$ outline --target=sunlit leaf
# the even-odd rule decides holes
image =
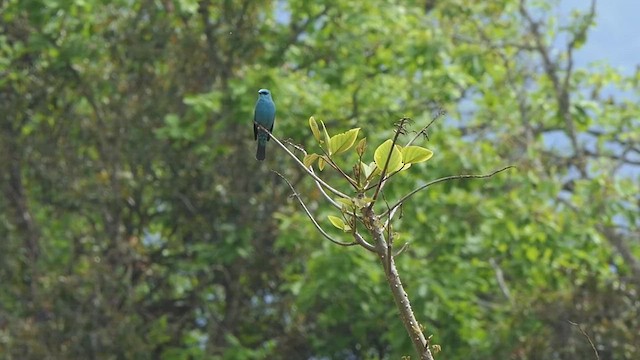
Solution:
[[[324,140],[327,145],[331,144],[330,143],[330,137],[327,130],[325,125],[323,121],[321,119],[320,122],[323,128],[323,131],[325,140]],[[330,156],[332,154],[331,149],[327,149],[327,150]]]
[[[303,162],[306,167],[308,167],[312,166],[315,161],[318,160],[319,156],[318,154],[312,153],[310,154],[308,154],[304,156]]]
[[[400,170],[403,166],[402,158],[402,154],[398,146],[393,146],[392,149],[393,141],[391,140],[387,140],[376,149],[374,153],[374,160],[377,167],[381,170],[383,170],[388,158],[389,158],[387,169],[387,173],[391,173]]]
[[[358,134],[360,128],[355,128],[346,132],[338,134],[330,138],[329,149],[330,154],[337,154],[349,150],[354,144]]]
[[[331,222],[333,226],[341,230],[343,230],[344,229],[346,224],[344,222],[342,218],[336,216],[330,215],[329,214],[328,218],[330,222]]]
[[[402,149],[402,161],[409,164],[423,162],[429,160],[433,155],[432,151],[422,147],[418,146],[408,146]]]
[[[367,164],[363,162],[361,162],[361,168],[365,178],[369,178],[369,177],[375,168],[375,163],[371,163],[372,165],[372,166]]]
[[[339,198],[335,200],[337,201],[336,202],[340,203],[349,209],[353,208],[355,206],[353,201],[349,198]]]
[[[323,143],[323,142],[318,125],[314,117],[313,116],[309,118],[309,125],[313,134],[314,137],[318,142]]]

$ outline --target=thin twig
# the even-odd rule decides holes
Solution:
[[[571,100],[569,93],[568,83],[572,74],[573,62],[573,52],[577,39],[586,33],[588,26],[585,26],[576,33],[571,41],[567,46],[565,76],[563,80],[560,79],[558,62],[554,62],[549,48],[544,40],[544,33],[540,31],[541,22],[534,19],[527,7],[526,0],[520,0],[519,7],[519,12],[528,25],[531,35],[533,35],[537,50],[541,58],[544,71],[554,87],[556,101],[558,105],[558,112],[564,121],[567,133],[572,147],[579,161],[575,164],[582,177],[587,178],[587,170],[584,164],[583,157],[583,152],[579,144],[577,133],[572,115],[570,110],[571,104]],[[592,4],[591,11],[595,13],[595,0],[592,0]],[[589,14],[591,23],[594,13]]]
[[[404,147],[409,146],[413,144],[418,137],[422,134],[426,134],[427,129],[438,119],[445,114],[444,110],[440,109],[436,115],[432,117],[432,120],[415,135]]]
[[[397,208],[389,209],[388,210],[388,217],[385,223],[385,227],[388,226],[389,222],[392,220],[395,215],[396,211],[401,207],[395,207]],[[402,215],[401,216],[402,218]]]
[[[324,189],[321,183],[314,179],[317,187],[324,197],[331,205],[340,210],[342,209],[342,205],[338,203],[332,198],[327,193]],[[301,147],[292,143],[291,141],[287,140],[285,142],[304,154],[306,157],[307,153],[302,147]],[[312,167],[307,168],[312,173],[316,174],[315,173]]]
[[[402,171],[403,171],[403,168],[400,168],[400,169],[393,172],[389,174],[383,179],[382,179],[377,183],[374,184],[367,187],[363,190],[365,192],[370,190],[379,185],[380,182],[385,182],[390,178]],[[374,173],[373,171],[372,174]]]
[[[567,320],[568,323],[572,325],[577,327],[580,331],[586,338],[595,354],[596,360],[600,360],[599,353],[595,345],[589,336],[583,328],[579,324],[569,320]]]
[[[408,247],[410,243],[409,242],[405,242],[401,247],[394,255],[394,257],[396,257],[403,253]]]
[[[315,173],[311,171],[305,166],[303,162],[298,159],[282,142],[264,127],[258,123],[254,121],[254,124],[267,133],[289,156],[293,158],[296,162],[304,171],[315,179],[315,180],[334,194],[344,198],[350,198],[347,195],[335,189],[329,185],[319,177]]]
[[[324,148],[320,147],[326,157],[326,162],[341,175],[350,183],[354,189],[357,189],[358,187],[354,179],[353,179],[346,174],[333,160],[328,153]]]
[[[393,256],[393,250],[392,252],[393,245],[392,226],[390,222],[390,221],[389,217],[385,223],[387,232],[387,242],[386,240],[387,248],[387,267],[390,268],[391,266],[391,260]],[[384,195],[385,194],[381,192],[382,198],[387,208],[388,209],[389,209],[389,205]],[[385,227],[383,227],[384,231]]]
[[[334,239],[324,231],[320,225],[317,222],[304,203],[300,196],[295,189],[291,183],[281,174],[274,170],[270,170],[273,172],[285,181],[292,191],[294,196],[298,201],[311,221],[319,232],[326,238],[330,241],[338,245],[343,246],[351,246],[358,245],[358,242],[345,243]]]
[[[495,272],[496,278],[498,285],[506,299],[513,304],[513,300],[510,293],[509,289],[505,280],[503,271],[495,260],[494,258],[490,258],[489,261],[490,265],[491,265]]]
[[[415,189],[401,198],[397,203],[384,213],[380,216],[382,217],[386,216],[389,212],[400,206],[405,201],[409,198],[414,195],[418,192],[428,187],[438,183],[452,180],[467,179],[486,178],[491,177],[496,174],[512,168],[516,167],[511,165],[495,171],[489,174],[479,175],[475,175],[471,174],[467,175],[457,175],[449,176],[437,179],[427,183]]]

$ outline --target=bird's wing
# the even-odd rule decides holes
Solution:
[[[254,111],[253,124],[254,136],[254,140],[258,140],[257,139],[258,130],[255,122],[256,121],[255,110]]]

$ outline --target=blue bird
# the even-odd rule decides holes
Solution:
[[[265,160],[265,149],[267,141],[270,139],[269,135],[263,130],[259,128],[256,124],[257,123],[271,132],[273,131],[276,109],[275,104],[272,99],[270,91],[267,89],[260,89],[258,92],[259,96],[254,111],[254,140],[258,140],[258,145],[256,155],[256,159],[260,161]]]

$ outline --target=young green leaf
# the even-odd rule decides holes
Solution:
[[[346,232],[346,231],[350,231],[351,227],[344,223],[343,219],[340,218],[335,216],[329,215],[328,218],[334,227],[335,227]]]
[[[361,209],[369,205],[373,200],[371,197],[362,197],[360,198],[355,198],[354,201],[354,205],[359,209]]]
[[[355,206],[353,201],[349,198],[343,198],[341,197],[335,200],[343,205],[343,209],[351,209]]]
[[[423,162],[429,160],[433,155],[432,151],[422,147],[418,146],[407,146],[401,150],[402,152],[402,161],[409,164]]]
[[[373,172],[372,172],[371,176],[374,176],[373,177],[381,175],[382,171],[382,169],[378,168],[375,163],[376,162],[371,162],[369,166],[373,168]]]
[[[319,156],[318,154],[312,153],[304,156],[303,162],[306,167],[309,167],[313,165],[314,162],[318,160]]]
[[[374,160],[378,169],[383,170],[389,156],[389,162],[386,170],[388,174],[397,171],[403,167],[402,157],[402,153],[397,145],[392,148],[393,142],[392,140],[387,140],[376,149],[374,153]]]
[[[337,154],[349,150],[354,144],[358,134],[360,128],[355,128],[346,132],[338,134],[332,137],[331,138],[329,144],[330,154]]]
[[[323,170],[325,166],[325,161],[323,157],[319,157],[318,160],[318,168],[320,171],[324,171]]]
[[[377,167],[375,162],[371,162],[370,164],[361,163],[362,169],[364,174],[367,179],[370,179],[371,177],[380,175],[380,174],[382,170],[381,169]]]
[[[321,126],[322,124],[324,134],[325,142],[327,145],[328,147],[330,143],[330,137],[326,129],[324,122],[321,120],[320,119]],[[327,150],[330,156],[332,153],[330,147],[329,149],[327,149]]]
[[[319,143],[323,143],[323,142],[318,125],[314,117],[313,116],[309,118],[309,125],[310,127],[314,137]]]
[[[360,169],[362,169],[362,173],[363,173],[365,178],[368,178],[369,176],[373,170],[370,166],[366,164],[361,161],[360,164]]]

